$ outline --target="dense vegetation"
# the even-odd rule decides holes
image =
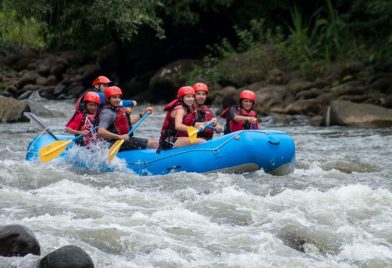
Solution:
[[[369,61],[381,61],[392,57],[392,0],[318,0],[312,1],[298,0],[294,1],[286,0],[269,1],[265,0],[185,0],[181,1],[169,0],[38,0],[34,1],[14,0],[2,0],[0,15],[0,50],[23,46],[53,49],[80,48],[91,51],[113,42],[126,51],[133,51],[128,57],[136,56],[152,58],[158,66],[182,57],[197,58],[204,58],[210,68],[196,68],[187,79],[203,76],[216,81],[224,79],[222,74],[235,73],[224,60],[242,52],[249,61],[249,66],[262,60],[291,68],[299,68],[305,72],[326,70],[331,62],[349,59],[357,59]],[[245,82],[253,77],[239,77],[239,82]],[[274,53],[267,49],[268,45],[272,45]]]

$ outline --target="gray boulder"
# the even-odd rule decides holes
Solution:
[[[29,110],[27,103],[23,101],[19,101],[15,99],[11,98],[5,98],[1,97],[0,100],[0,122],[3,123],[7,123],[23,121],[28,121],[26,120],[28,119],[23,116],[23,112],[28,112]]]
[[[40,255],[40,247],[38,242],[36,238],[32,232],[24,226],[18,225],[8,225],[0,227],[0,255],[5,257],[20,256],[24,256],[28,254]]]
[[[70,245],[68,246],[64,246],[50,253],[41,260],[39,264],[39,268],[94,268],[94,264],[90,256],[82,249],[76,246]]]
[[[151,100],[154,101],[164,100],[169,101],[175,98],[177,91],[179,87],[184,86],[184,81],[180,79],[182,75],[191,70],[197,65],[199,65],[201,62],[197,60],[187,59],[180,59],[169,64],[165,66],[158,70],[150,80],[149,84]]]
[[[330,110],[330,118],[325,121],[330,121],[330,125],[338,125],[354,127],[359,127],[372,128],[376,127],[383,128],[392,127],[392,109],[385,108],[371,104],[354,103],[349,101],[336,100],[331,103]]]

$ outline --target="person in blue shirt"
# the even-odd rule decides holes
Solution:
[[[100,103],[98,106],[98,114],[105,105],[105,97],[104,93],[106,88],[110,86],[112,82],[108,77],[104,76],[99,76],[93,81],[92,86],[93,87],[89,89],[82,93],[82,94],[78,99],[76,103],[75,110],[75,112],[80,112],[82,108],[83,106],[84,108],[84,96],[89,92],[93,92],[97,93],[100,97]],[[123,107],[135,107],[137,106],[137,102],[133,100],[122,100],[120,104]]]

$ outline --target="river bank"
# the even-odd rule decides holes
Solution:
[[[258,100],[255,109],[260,116],[272,116],[275,121],[287,124],[295,121],[300,117],[307,117],[309,123],[316,126],[331,125],[341,125],[363,127],[392,127],[392,66],[385,64],[381,66],[370,62],[353,61],[336,63],[326,75],[309,80],[298,72],[281,69],[272,63],[267,67],[262,63],[245,68],[247,56],[240,55],[227,59],[227,64],[242,71],[240,76],[252,78],[246,86],[230,86],[236,84],[236,79],[232,78],[234,74],[228,72],[226,82],[222,84],[216,83],[209,85],[210,91],[208,101],[218,107],[218,112],[229,104],[236,103],[240,89],[247,88],[256,91]],[[162,67],[149,75],[149,79],[142,83],[135,77],[120,77],[115,66],[119,66],[118,58],[112,56],[116,48],[109,47],[88,55],[76,50],[53,53],[42,52],[30,49],[23,50],[17,54],[4,55],[0,60],[2,68],[0,95],[23,100],[35,95],[48,99],[72,99],[91,86],[91,81],[97,76],[103,73],[107,75],[118,85],[123,88],[126,97],[135,99],[139,102],[159,103],[168,101],[172,99],[178,87],[185,85],[184,77],[193,67],[202,64],[199,60],[178,60]],[[22,121],[22,111],[31,111],[20,103],[17,112]],[[3,110],[12,110],[16,104],[3,105]],[[12,121],[3,116],[1,121]]]

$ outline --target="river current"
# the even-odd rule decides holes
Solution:
[[[264,117],[263,129],[274,129],[289,133],[296,143],[296,171],[288,176],[273,176],[260,171],[243,174],[201,174],[180,172],[163,176],[138,176],[123,170],[112,173],[102,173],[77,169],[61,161],[55,161],[45,164],[24,161],[27,145],[42,130],[33,123],[0,124],[0,225],[21,224],[32,230],[40,243],[42,256],[62,246],[75,245],[85,250],[92,258],[96,267],[333,267],[392,267],[392,129],[360,129],[337,127],[312,127],[306,124],[278,125]],[[74,106],[71,102],[42,102],[47,108],[59,110],[64,116],[40,119],[56,133],[61,133]],[[158,138],[163,115],[161,106],[154,106],[155,112],[136,131],[136,136]],[[17,265],[22,258],[10,258],[12,264]]]

